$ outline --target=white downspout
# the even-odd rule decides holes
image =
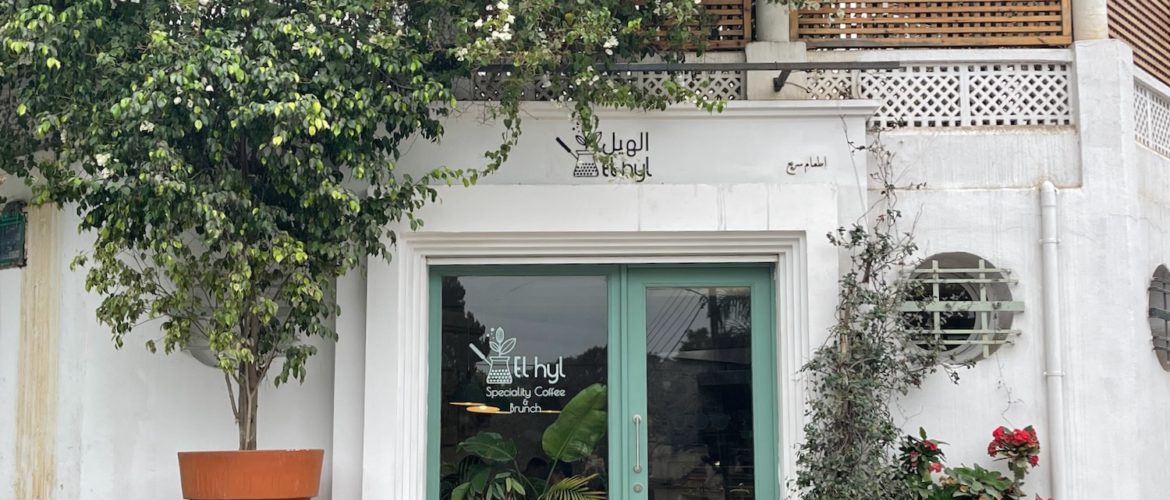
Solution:
[[[1057,190],[1051,181],[1045,181],[1041,188],[1041,237],[1043,272],[1043,305],[1045,364],[1044,376],[1046,380],[1048,432],[1049,436],[1047,446],[1051,475],[1051,496],[1057,499],[1068,500],[1064,456],[1065,422],[1066,408],[1064,402],[1063,382],[1065,374],[1063,370],[1062,340],[1059,275]]]

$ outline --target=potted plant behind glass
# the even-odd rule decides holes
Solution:
[[[189,498],[304,498],[316,495],[323,451],[256,451],[259,387],[265,382],[305,381],[307,360],[317,352],[307,338],[336,339],[334,282],[368,256],[389,257],[396,224],[421,225],[413,213],[437,197],[436,184],[470,184],[501,166],[518,140],[523,87],[544,74],[546,92],[569,102],[582,137],[596,137],[595,105],[650,110],[689,100],[710,111],[722,105],[706,94],[671,86],[665,96],[598,76],[597,65],[654,56],[681,62],[699,9],[691,0],[660,0],[652,10],[624,0],[523,3],[514,8],[505,1],[265,0],[81,0],[66,2],[18,0],[0,5],[0,171],[16,174],[35,189],[35,202],[71,206],[94,239],[91,251],[73,262],[86,270],[86,289],[103,297],[96,316],[110,328],[117,347],[140,323],[161,319],[161,339],[146,341],[148,349],[169,352],[203,341],[223,374],[238,432],[239,452],[181,453],[184,494]],[[500,77],[499,108],[493,111],[504,127],[500,148],[487,153],[482,170],[432,169],[408,175],[395,169],[403,141],[439,139],[443,120],[454,108],[453,83],[501,60],[519,61]]]

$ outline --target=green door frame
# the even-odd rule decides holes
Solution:
[[[428,321],[427,466],[427,498],[437,500],[440,477],[439,451],[441,394],[440,390],[441,364],[437,357],[441,352],[441,306],[442,278],[446,276],[607,276],[609,321],[608,344],[608,374],[610,499],[646,498],[646,490],[637,495],[629,489],[636,479],[632,474],[632,454],[623,444],[632,441],[632,414],[646,415],[645,316],[645,288],[660,286],[700,286],[751,287],[752,307],[752,374],[756,499],[776,498],[779,491],[778,470],[778,424],[776,401],[776,354],[772,266],[744,264],[647,265],[470,265],[430,266],[428,281]],[[647,450],[646,432],[639,434],[639,449]]]
[[[774,305],[771,267],[735,265],[696,265],[692,266],[673,266],[629,267],[624,288],[628,302],[624,311],[626,338],[622,347],[626,354],[627,371],[632,377],[626,385],[624,424],[618,428],[632,429],[634,415],[647,416],[646,317],[646,293],[648,289],[660,287],[750,287],[752,334],[751,338],[752,388],[755,499],[777,499],[779,484],[777,463],[778,421],[776,417],[776,358],[773,313]],[[628,489],[615,498],[643,499],[648,495],[647,479],[648,425],[653,423],[644,421],[634,450],[641,450],[642,469],[635,474],[632,464],[622,463],[620,484],[627,488],[637,484],[643,485],[640,492]],[[627,449],[626,460],[633,459],[633,453]]]

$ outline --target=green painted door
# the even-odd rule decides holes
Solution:
[[[776,460],[775,356],[771,267],[761,266],[449,266],[431,268],[431,369],[428,456],[432,500],[456,485],[462,467],[473,467],[465,442],[489,433],[506,442],[515,459],[499,465],[493,473],[510,470],[538,484],[573,477],[591,477],[589,488],[606,491],[610,499],[699,500],[773,499],[778,491]],[[607,386],[608,432],[593,450],[570,464],[550,460],[542,445],[542,433],[556,422],[570,399],[596,383]]]
[[[614,448],[627,451],[627,469],[622,473],[624,491],[614,491],[613,498],[679,500],[777,499],[775,390],[773,304],[770,268],[757,267],[629,268],[626,274],[623,347],[628,376],[625,386],[624,426],[629,428],[628,446]]]

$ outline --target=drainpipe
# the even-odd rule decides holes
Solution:
[[[1044,373],[1047,395],[1047,414],[1049,433],[1047,448],[1050,452],[1049,465],[1051,472],[1051,496],[1063,500],[1068,500],[1064,456],[1066,407],[1064,401],[1063,383],[1065,374],[1063,370],[1061,315],[1059,296],[1059,275],[1057,191],[1052,182],[1046,180],[1041,187],[1041,216],[1043,280],[1043,305],[1045,364],[1046,369]]]

